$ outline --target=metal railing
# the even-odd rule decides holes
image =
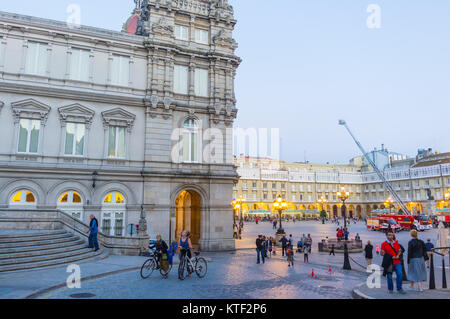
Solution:
[[[449,266],[450,264],[450,247],[437,247],[431,249],[430,260],[430,272],[429,289],[436,289],[435,279],[434,264],[434,254],[438,254],[438,255],[442,256],[442,289],[446,289],[447,287],[446,277],[445,258],[445,254],[443,253],[438,252],[435,250],[447,250],[447,254],[449,254]]]

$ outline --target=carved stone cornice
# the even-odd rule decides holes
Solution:
[[[133,125],[136,117],[136,115],[125,110],[120,108],[116,108],[114,109],[102,112],[103,125],[106,128],[110,126],[117,126],[126,127],[128,131],[131,131]]]
[[[81,104],[76,103],[67,106],[61,107],[58,110],[60,115],[61,123],[65,124],[68,122],[72,122],[81,123],[85,124],[88,129],[91,125],[95,112],[87,107],[81,105]]]
[[[16,123],[20,121],[21,118],[35,119],[41,121],[41,124],[45,126],[51,107],[47,105],[37,101],[33,99],[26,99],[26,100],[15,102],[11,104],[14,120]]]

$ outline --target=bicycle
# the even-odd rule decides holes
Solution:
[[[205,278],[207,271],[207,263],[205,259],[201,257],[198,257],[200,253],[195,251],[195,257],[190,259],[186,252],[182,254],[179,266],[178,272],[178,276],[180,280],[184,280],[187,276],[188,278],[195,270],[195,272],[199,278]]]
[[[145,261],[143,265],[141,267],[140,274],[143,279],[145,279],[149,278],[155,269],[159,269],[160,273],[163,277],[168,275],[172,268],[173,264],[170,258],[169,259],[169,268],[167,272],[164,272],[160,265],[160,261],[157,254],[151,252],[151,251],[153,247],[150,247],[150,256],[151,258]],[[169,252],[173,252],[173,244],[172,244],[169,250]],[[176,247],[174,251],[175,253],[176,251]]]

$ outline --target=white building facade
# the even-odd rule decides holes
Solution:
[[[147,233],[152,237],[161,234],[165,240],[175,240],[184,228],[191,232],[193,241],[203,250],[225,250],[235,248],[232,236],[232,210],[230,206],[233,184],[237,177],[232,158],[232,138],[228,136],[237,113],[234,91],[234,77],[241,60],[233,54],[237,46],[231,35],[235,25],[232,8],[224,1],[164,1],[152,0],[144,3],[150,19],[142,21],[149,35],[143,36],[88,27],[70,28],[65,23],[8,13],[0,12],[0,168],[0,208],[14,208],[26,210],[59,209],[85,222],[89,222],[89,215],[94,214],[100,222],[100,230],[106,235],[124,237],[129,224],[138,224],[142,215],[147,220]],[[220,133],[222,139],[210,139],[211,131]],[[134,13],[140,13],[143,8],[137,8]]]

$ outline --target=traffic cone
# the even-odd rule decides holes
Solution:
[[[312,273],[309,275],[307,276],[313,278],[319,278],[315,275],[314,270],[312,267]]]
[[[333,272],[331,268],[331,266],[329,266],[329,269],[327,273],[329,274],[333,274]]]

